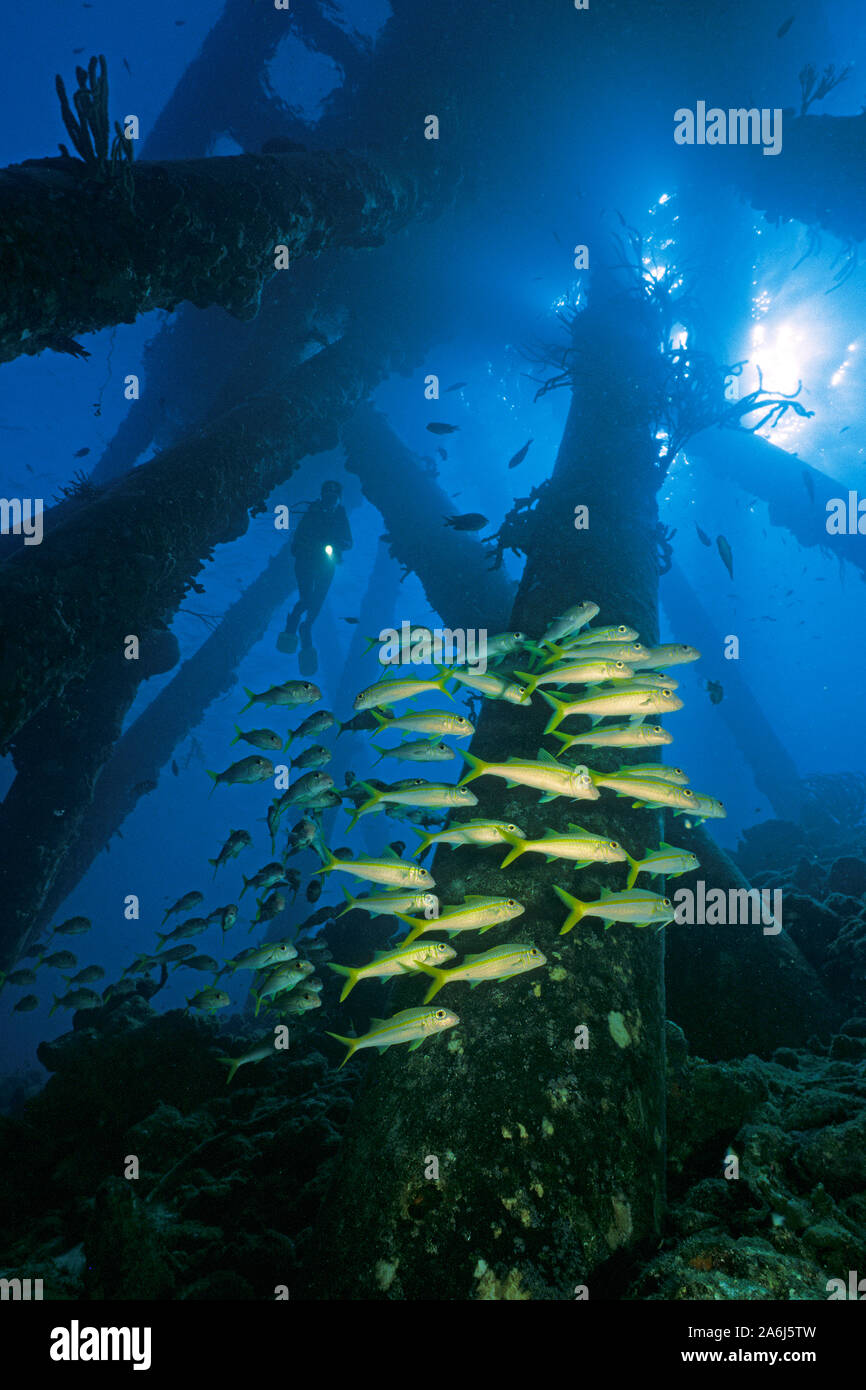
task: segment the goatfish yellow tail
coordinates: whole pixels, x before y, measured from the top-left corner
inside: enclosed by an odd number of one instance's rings
[[[544,730],[544,735],[554,732],[558,727],[567,712],[567,702],[563,701],[543,690],[539,690],[542,699],[549,704],[554,711]]]
[[[435,837],[422,828],[409,823],[407,827],[419,836],[419,843],[409,856],[412,858],[417,858],[427,850],[434,841]]]
[[[333,962],[328,962],[329,968],[344,977],[346,981],[341,992],[339,1002],[343,1002],[358,982],[360,976],[360,972],[358,968],[347,967]],[[332,1034],[330,1035],[335,1037],[338,1035]]]
[[[463,777],[457,785],[462,786],[478,777],[484,775],[488,767],[488,763],[474,755],[464,750],[456,750],[459,754],[470,766],[472,770]]]
[[[352,1038],[325,1030],[328,1035],[347,1046],[347,1053],[337,1070],[341,1069],[353,1055],[362,1039],[360,1037]]]
[[[539,675],[534,675],[529,672],[515,670],[514,675],[520,679],[525,688],[525,694],[524,699],[528,701],[535,692],[537,688],[538,682],[543,674]]]
[[[504,840],[512,847],[503,860],[500,865],[500,869],[504,869],[518,857],[525,852],[530,842],[525,839],[507,831],[500,829],[500,836]]]
[[[318,874],[324,874],[332,870],[340,862],[328,847],[321,842],[319,836],[319,842],[313,841],[322,860],[322,867],[311,872]]]
[[[358,779],[360,784],[369,794],[368,799],[364,802],[351,813],[347,827],[347,831],[352,829],[362,815],[370,812],[382,799],[381,793],[371,785],[361,779]]]
[[[626,858],[630,866],[629,872],[626,885],[627,889],[631,889],[634,885],[641,867],[641,861],[637,860],[626,852]]]
[[[560,935],[568,934],[586,913],[587,908],[586,904],[558,886],[554,884],[554,890],[561,901],[569,907],[570,911],[560,930]]]
[[[408,945],[424,932],[429,921],[434,919],[412,917],[399,911],[392,914],[410,927],[410,933],[400,945]]]
[[[218,1061],[228,1066],[228,1071],[225,1084],[229,1084],[233,1079],[244,1058],[233,1058],[226,1055],[217,1057]]]
[[[449,972],[438,968],[418,963],[416,969],[431,977],[432,982],[422,1001],[422,1005],[428,1004],[444,985],[448,979]]]

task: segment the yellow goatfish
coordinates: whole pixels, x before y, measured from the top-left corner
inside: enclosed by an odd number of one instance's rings
[[[359,1050],[374,1047],[382,1051],[397,1043],[410,1042],[410,1051],[416,1050],[427,1037],[452,1027],[460,1022],[459,1016],[449,1010],[422,1007],[401,1011],[389,1019],[371,1019],[371,1030],[361,1037],[349,1037],[330,1032],[328,1035],[347,1045],[348,1050],[338,1070]]]
[[[362,857],[354,859],[339,859],[325,846],[323,867],[314,872],[321,874],[333,871],[341,871],[366,880],[400,888],[432,888],[436,883],[428,870],[418,865],[405,863],[396,856],[379,859]]]
[[[625,862],[628,857],[624,849],[617,841],[589,833],[576,825],[568,828],[574,833],[567,835],[557,834],[548,830],[541,839],[530,840],[514,834],[506,833],[502,836],[512,847],[500,865],[502,870],[521,855],[528,852],[544,854],[547,862],[557,859],[574,860],[577,867],[584,867],[593,862],[606,863]]]
[[[518,670],[514,672],[524,683],[525,691],[531,696],[540,685],[553,685],[564,686],[580,684],[597,684],[608,681],[630,680],[633,675],[633,668],[620,661],[600,660],[588,660],[582,658],[543,670],[536,675]]]
[[[461,750],[461,755],[472,769],[461,781],[461,786],[483,775],[497,776],[505,779],[508,786],[521,785],[536,788],[543,791],[542,802],[565,796],[580,799],[598,799],[599,794],[587,769],[580,765],[568,768],[559,763],[545,750],[540,751],[538,761],[511,758],[504,762],[489,762]]]
[[[622,682],[619,688],[612,690],[590,690],[586,696],[567,702],[560,700],[544,691],[538,692],[554,711],[544,731],[546,735],[557,729],[563,718],[576,714],[590,715],[593,725],[610,715],[630,714],[634,723],[642,722],[647,715],[671,712],[682,708],[683,703],[668,686],[662,690],[630,690],[628,682]]]
[[[381,805],[389,803],[414,807],[448,808],[459,808],[477,805],[477,797],[461,785],[428,783],[422,779],[415,779],[419,785],[404,790],[384,789],[378,790],[368,783],[360,780],[360,785],[367,791],[368,797],[351,816],[347,829],[353,828],[359,817],[376,810]]]
[[[440,673],[439,679],[435,680],[412,678],[399,678],[385,679],[360,692],[355,699],[353,706],[356,712],[366,711],[379,706],[390,705],[397,701],[411,698],[419,694],[438,690],[449,698],[453,698],[447,689],[448,673]]]
[[[641,861],[627,855],[630,869],[626,888],[632,888],[639,874],[644,873],[674,877],[693,871],[700,867],[699,861],[695,855],[685,850],[679,849],[662,840],[657,850],[646,855]]]
[[[432,983],[423,1001],[428,1004],[444,985],[459,980],[468,981],[472,990],[485,980],[508,980],[517,975],[539,968],[547,963],[546,957],[533,945],[508,943],[498,946],[484,953],[466,956],[461,964],[447,970],[421,963],[418,968],[421,972],[431,977]]]
[[[556,642],[563,638],[576,633],[583,628],[597,616],[600,610],[598,605],[591,601],[584,601],[565,610],[561,615],[557,616],[547,628],[541,639],[542,642]]]
[[[402,944],[408,945],[421,934],[439,930],[451,935],[463,930],[478,929],[482,934],[503,922],[511,920],[523,914],[524,908],[522,904],[511,898],[467,894],[462,904],[445,908],[437,917],[418,919],[398,912],[394,914],[411,928],[409,935]]]
[[[553,736],[563,744],[562,753],[575,746],[634,748],[651,747],[673,743],[673,736],[660,725],[638,724],[629,723],[608,726],[604,728],[594,728],[585,734],[571,735],[554,731]]]
[[[692,646],[685,644],[667,644],[651,648],[647,656],[630,664],[637,667],[650,669],[693,662],[701,658],[701,652]]]
[[[639,926],[657,923],[662,926],[674,919],[675,913],[671,900],[644,890],[633,889],[622,892],[603,894],[599,900],[587,903],[566,892],[555,884],[554,890],[560,899],[570,910],[559,934],[567,934],[584,916],[595,916],[603,919],[606,929],[616,922],[626,922]]]
[[[351,968],[328,961],[329,968],[346,979],[338,1002],[343,1002],[359,981],[368,978],[386,978],[419,969],[421,965],[438,965],[456,955],[454,948],[443,942],[403,943],[394,950],[376,952],[372,961],[365,965]]]
[[[471,844],[478,846],[487,846],[501,844],[502,840],[510,835],[522,836],[524,832],[516,825],[499,821],[474,820],[454,825],[450,828],[431,834],[416,826],[410,826],[420,838],[420,843],[413,852],[412,857],[418,857],[432,844],[447,843],[456,846]]]

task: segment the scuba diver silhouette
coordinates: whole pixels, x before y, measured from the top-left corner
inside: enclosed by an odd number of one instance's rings
[[[313,674],[317,667],[317,658],[312,643],[312,624],[320,612],[332,580],[336,564],[340,562],[343,552],[352,548],[353,540],[346,512],[340,502],[342,488],[338,482],[331,480],[322,483],[320,499],[310,503],[297,529],[292,544],[299,595],[297,603],[288,615],[285,629],[277,639],[277,646],[282,652],[293,653],[297,647],[299,622],[303,613],[306,617],[300,624],[301,650],[299,656],[299,667],[302,674]]]

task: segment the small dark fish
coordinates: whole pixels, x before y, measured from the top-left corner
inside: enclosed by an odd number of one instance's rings
[[[447,452],[444,447],[438,445],[436,451],[440,456],[443,460],[447,460],[448,456]]]
[[[176,760],[173,759],[171,765],[171,770],[174,776],[179,776],[179,769]]]
[[[532,437],[509,461],[508,468],[511,469],[519,465],[524,460],[533,441]]]
[[[31,969],[25,967],[13,971],[8,974],[3,983],[12,985],[18,987],[29,985],[36,983],[36,973]]]
[[[477,532],[489,523],[489,519],[481,513],[469,513],[467,514],[445,517],[444,524],[458,531],[471,532]]]
[[[342,620],[349,624],[356,625],[358,624],[359,620],[357,617],[343,617]]]
[[[406,847],[405,842],[397,840],[389,844],[389,848],[392,849],[400,858],[404,854]]]
[[[729,543],[724,536],[719,535],[716,540],[717,548],[721,558],[732,580],[734,579],[733,566],[733,560],[732,551]]]
[[[706,688],[709,694],[710,699],[713,704],[718,704],[722,701],[724,692],[721,683],[708,680],[706,683]]]
[[[815,499],[814,483],[810,473],[803,469],[802,478],[811,502],[814,503]]]
[[[69,951],[58,951],[46,956],[41,957],[37,964],[43,965],[60,970],[73,969],[77,968],[77,959],[73,953]]]
[[[427,431],[438,435],[443,435],[452,433],[458,431],[460,427],[452,424],[440,422],[431,422],[426,425]]]
[[[850,430],[850,426],[846,426],[839,430],[839,434],[846,432],[849,428]]]
[[[90,447],[83,447],[74,453],[73,457],[78,458],[84,457],[90,453]]]
[[[131,76],[131,69],[127,59],[124,57],[122,60],[123,65],[127,71]]]
[[[184,25],[186,21],[182,19],[180,20],[175,20],[175,25],[176,27],[180,27]]]
[[[318,901],[322,891],[322,887],[321,882],[317,879],[313,879],[308,884],[305,895],[308,902],[312,904]]]
[[[459,381],[446,388],[444,394],[446,394],[462,388],[469,384],[465,381]]]
[[[184,967],[215,974],[219,973],[219,963],[212,957],[205,954],[191,956],[184,960],[178,962],[176,968]]]
[[[16,1012],[24,1012],[31,1011],[37,1008],[39,1003],[38,998],[32,994],[28,994],[19,999],[12,1009]]]
[[[783,38],[790,28],[794,20],[795,16],[792,15],[781,25],[777,31],[777,38]]]
[[[52,935],[58,934],[65,935],[79,935],[87,932],[92,928],[92,923],[90,919],[83,916],[75,916],[65,921],[52,929]]]
[[[710,538],[700,527],[696,522],[695,525],[697,534],[700,541],[703,545],[709,548],[712,543]]]
[[[74,55],[80,54],[84,51],[84,47],[79,47],[72,50]]]
[[[378,727],[377,722],[370,711],[364,711],[341,725],[340,733],[347,732],[357,732],[373,730]]]
[[[81,969],[75,976],[67,977],[67,982],[71,985],[87,985],[95,983],[101,980],[105,976],[105,972],[104,968],[98,965],[92,965]]]
[[[290,867],[285,869],[283,877],[285,882],[293,891],[295,897],[300,887],[301,876],[299,871],[294,868]]]
[[[282,893],[276,890],[265,899],[257,900],[258,910],[253,922],[253,926],[264,921],[270,921],[286,909],[286,900]]]

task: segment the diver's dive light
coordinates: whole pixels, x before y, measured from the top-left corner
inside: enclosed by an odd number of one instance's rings
[[[330,558],[333,554],[333,547],[330,545],[325,545],[325,552]]]

